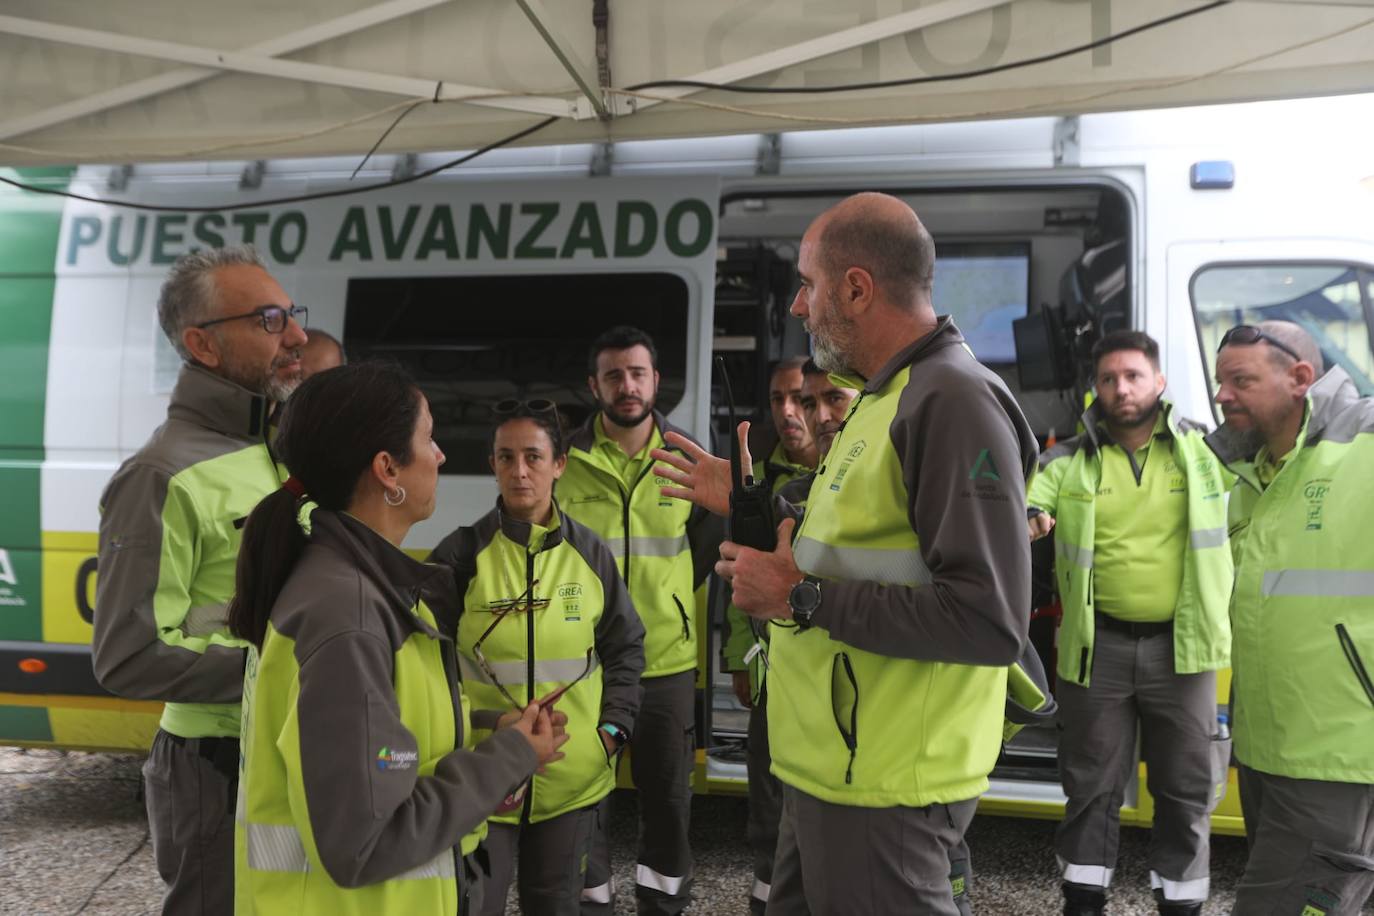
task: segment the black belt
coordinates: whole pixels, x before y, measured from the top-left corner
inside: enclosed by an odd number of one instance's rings
[[[1100,611],[1096,611],[1095,618],[1098,626],[1107,629],[1138,639],[1173,633],[1173,620],[1154,622],[1132,622],[1113,617]]]
[[[163,731],[175,745],[184,747],[189,740],[198,742],[196,750],[199,755],[211,763],[220,774],[230,781],[237,781],[240,750],[240,740],[236,737],[214,737],[188,738]]]

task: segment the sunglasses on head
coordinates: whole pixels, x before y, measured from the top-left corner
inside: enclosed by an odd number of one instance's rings
[[[510,416],[520,414],[557,413],[557,405],[554,401],[543,398],[539,398],[524,400],[516,398],[508,398],[500,401],[491,407],[492,413],[497,416]]]
[[[1232,328],[1222,337],[1217,352],[1229,345],[1253,345],[1264,341],[1290,356],[1296,361],[1302,362],[1303,358],[1292,348],[1258,327],[1250,325],[1239,325]]]

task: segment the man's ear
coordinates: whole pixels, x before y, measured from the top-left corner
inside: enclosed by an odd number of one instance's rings
[[[1315,367],[1307,361],[1299,361],[1291,366],[1289,372],[1295,388],[1300,395],[1305,395],[1307,391],[1315,382],[1317,377]]]
[[[1157,397],[1162,396],[1167,386],[1167,378],[1161,373],[1157,373],[1156,394]]]
[[[182,330],[182,342],[195,362],[209,368],[218,368],[222,362],[222,358],[219,341],[215,334],[207,329],[191,327]]]
[[[859,315],[866,311],[873,301],[875,288],[875,283],[870,273],[863,268],[851,267],[846,270],[843,278],[841,290],[841,297],[843,301],[851,306],[853,310],[851,317]]]

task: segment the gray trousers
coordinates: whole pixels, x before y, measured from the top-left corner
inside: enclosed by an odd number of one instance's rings
[[[766,911],[769,916],[879,916],[958,916],[969,912],[966,895],[969,870],[963,836],[975,813],[977,799],[921,807],[866,808],[827,803],[784,783],[782,814],[771,891]]]
[[[167,888],[162,911],[167,916],[231,916],[234,910],[234,816],[237,789],[238,741],[233,738],[184,739],[159,729],[142,770],[151,839],[156,867]]]
[[[505,912],[508,893],[513,878],[517,885],[521,912],[533,916],[576,916],[579,911],[591,840],[597,818],[597,806],[590,806],[533,824],[510,824],[491,822],[485,844],[488,851],[491,873],[484,889],[483,916],[500,916]]]
[[[1119,810],[1135,766],[1135,745],[1138,726],[1155,810],[1147,857],[1153,887],[1169,902],[1205,901],[1209,891],[1209,813],[1213,796],[1212,738],[1216,728],[1216,673],[1174,674],[1172,633],[1139,638],[1097,626],[1089,687],[1060,680],[1056,694],[1062,730],[1058,753],[1062,783],[1068,799],[1065,817],[1056,834],[1056,850],[1065,882],[1105,889],[1110,884],[1118,853]]]
[[[1288,916],[1356,916],[1374,889],[1374,786],[1290,778],[1269,774],[1239,765],[1239,787],[1249,850],[1247,865],[1237,888],[1234,912],[1237,916]]]
[[[638,913],[672,916],[683,911],[690,902],[693,859],[689,843],[692,773],[695,754],[695,670],[641,680],[644,692],[630,747],[631,772],[638,792],[640,817],[635,889]],[[610,913],[613,909],[609,840],[605,828],[610,818],[603,816],[593,839],[582,900],[583,914]]]
[[[751,913],[762,916],[770,893],[782,805],[782,783],[770,772],[771,762],[767,723],[767,690],[765,684],[750,712],[747,737],[748,809],[747,831],[748,841],[753,855],[754,879],[749,902]]]

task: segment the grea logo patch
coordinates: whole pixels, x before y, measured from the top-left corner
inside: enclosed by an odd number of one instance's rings
[[[377,767],[380,771],[395,770],[406,770],[414,768],[418,761],[418,753],[413,751],[404,751],[383,746],[379,751],[376,760]]]
[[[556,593],[562,604],[565,622],[576,622],[581,620],[581,606],[583,595],[583,587],[577,583],[565,583],[557,587]]]
[[[833,491],[839,491],[843,481],[853,464],[863,453],[866,449],[866,440],[861,439],[856,442],[847,450],[839,467],[829,487]]]

